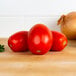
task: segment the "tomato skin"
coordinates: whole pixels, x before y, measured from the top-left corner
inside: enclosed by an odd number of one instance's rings
[[[64,49],[67,45],[68,41],[65,35],[61,33],[56,31],[52,31],[53,37],[53,44],[51,50],[54,51],[60,51]]]
[[[8,46],[13,50],[11,51],[18,52],[26,51],[28,48],[27,42],[28,38],[28,32],[26,31],[20,31],[16,33],[9,37],[8,42]]]
[[[48,28],[43,24],[36,24],[36,25],[32,27],[28,33],[28,43],[29,49],[33,54],[42,55],[48,52],[50,49],[52,45],[53,40],[52,35],[52,34]]]

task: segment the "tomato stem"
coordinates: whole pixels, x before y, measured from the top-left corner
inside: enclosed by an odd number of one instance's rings
[[[38,50],[36,51],[40,53],[42,51]]]

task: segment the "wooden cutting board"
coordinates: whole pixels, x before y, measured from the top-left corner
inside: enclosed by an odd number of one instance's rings
[[[5,52],[0,53],[0,76],[76,76],[76,41],[69,41],[69,43],[67,47],[61,52],[48,52],[47,54],[43,55],[33,55],[33,54],[29,52],[17,53],[12,52],[12,50],[8,47],[7,43],[7,39],[5,38],[0,38],[0,44],[4,44],[5,46]]]

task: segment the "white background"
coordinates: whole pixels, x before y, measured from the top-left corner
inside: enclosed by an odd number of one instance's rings
[[[76,1],[74,0],[0,0],[0,37],[8,37],[12,34],[18,31],[23,30],[29,30],[34,24],[39,23],[43,23],[47,25],[51,30],[59,30],[59,27],[56,25],[58,18],[61,16],[59,15],[66,14],[72,11],[76,11]]]

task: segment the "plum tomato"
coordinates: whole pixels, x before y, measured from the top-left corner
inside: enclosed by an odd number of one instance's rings
[[[9,37],[8,42],[8,46],[13,50],[11,51],[18,52],[26,51],[28,48],[27,42],[28,38],[28,31],[20,31],[16,33]]]
[[[52,31],[51,33],[48,27],[47,27],[43,24],[37,24],[33,26],[28,33],[28,43],[29,49],[33,54],[42,55],[48,52],[50,49],[52,45],[53,40],[52,33]]]
[[[64,49],[67,45],[68,41],[65,35],[61,33],[56,31],[52,31],[53,39],[53,44],[51,50],[54,51],[60,51]]]

